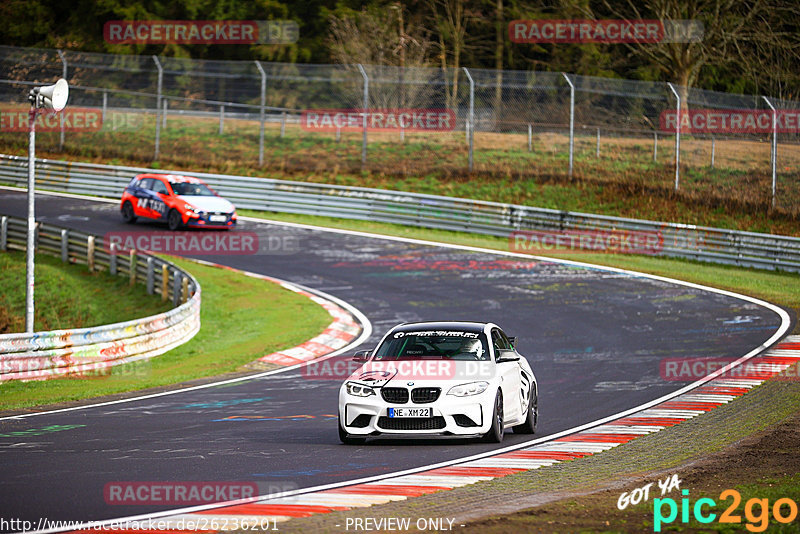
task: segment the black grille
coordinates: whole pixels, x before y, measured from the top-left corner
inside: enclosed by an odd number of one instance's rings
[[[420,387],[412,390],[411,394],[411,398],[414,403],[428,403],[435,402],[438,398],[442,389],[434,387]]]
[[[356,428],[363,428],[368,426],[371,418],[370,414],[361,414],[355,418],[353,422],[348,425],[348,426]]]
[[[463,414],[456,414],[453,416],[457,425],[461,427],[475,427],[480,426],[475,422],[470,418]]]
[[[446,425],[444,417],[439,416],[428,418],[390,418],[385,416],[381,416],[378,421],[378,427],[388,430],[433,430],[445,428]]]
[[[404,404],[408,402],[409,398],[409,394],[407,388],[389,388],[383,387],[381,391],[382,398],[389,403],[400,404]]]

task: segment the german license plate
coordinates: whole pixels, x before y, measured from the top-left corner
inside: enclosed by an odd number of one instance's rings
[[[208,218],[210,222],[225,222],[228,218],[224,215],[212,215]]]
[[[390,418],[409,418],[432,417],[432,408],[430,407],[421,408],[389,408],[388,413]]]

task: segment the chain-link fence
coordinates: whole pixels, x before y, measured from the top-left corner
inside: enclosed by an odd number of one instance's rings
[[[546,72],[470,69],[408,68],[362,65],[312,65],[241,61],[216,61],[148,56],[114,55],[2,46],[0,50],[0,145],[20,149],[26,146],[25,136],[7,126],[9,114],[27,112],[25,96],[31,85],[49,84],[61,76],[70,81],[70,108],[93,110],[98,116],[92,127],[78,128],[69,116],[38,134],[38,150],[135,161],[155,161],[194,168],[241,169],[249,167],[329,173],[377,172],[392,175],[447,177],[469,175],[505,180],[579,178],[600,183],[631,184],[642,190],[675,190],[696,200],[771,207],[795,216],[800,214],[800,103],[755,96],[735,95],[655,83]]]

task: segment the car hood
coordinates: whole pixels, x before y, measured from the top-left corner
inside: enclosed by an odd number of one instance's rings
[[[193,206],[201,211],[210,212],[220,212],[229,213],[234,210],[234,205],[229,201],[217,196],[203,196],[181,195],[178,198]]]
[[[369,384],[374,387],[382,387],[386,385],[398,385],[406,386],[411,381],[415,385],[430,385],[444,382],[456,384],[477,381],[490,381],[496,376],[496,369],[493,362],[438,360],[402,361],[367,362],[359,369],[350,376],[348,380]]]

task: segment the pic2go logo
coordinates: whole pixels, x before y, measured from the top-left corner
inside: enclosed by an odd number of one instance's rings
[[[778,523],[787,524],[795,520],[798,514],[797,504],[792,499],[784,498],[776,500],[770,509],[768,498],[751,498],[745,503],[744,514],[747,521],[746,529],[751,532],[763,532],[769,525],[770,513]],[[713,499],[707,498],[698,499],[692,507],[688,498],[682,498],[680,508],[682,524],[688,524],[690,519],[690,507],[695,520],[704,524],[712,523],[718,515],[710,511],[718,505]],[[661,532],[662,524],[671,524],[677,519],[679,507],[675,500],[671,498],[655,498],[653,504],[654,532]],[[742,517],[735,513],[742,500],[741,495],[737,490],[729,489],[719,494],[720,501],[731,499],[731,503],[719,517],[718,523],[742,524]],[[683,496],[688,496],[689,490],[682,490]],[[665,506],[668,511],[665,517]]]

